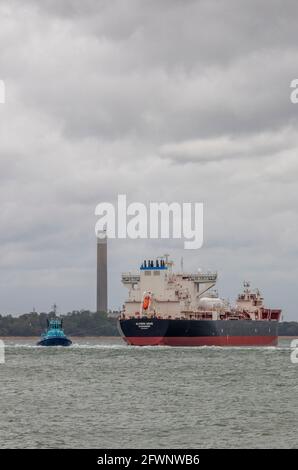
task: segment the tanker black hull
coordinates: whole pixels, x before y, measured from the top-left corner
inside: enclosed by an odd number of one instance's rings
[[[230,320],[187,320],[181,319],[133,318],[131,319],[120,319],[118,322],[119,329],[123,338],[128,344],[141,346],[152,345],[185,346],[273,346],[277,345],[278,339],[278,321]]]

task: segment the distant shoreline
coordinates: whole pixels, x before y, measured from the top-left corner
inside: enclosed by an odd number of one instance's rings
[[[278,336],[279,339],[291,339],[298,338],[298,333],[297,335],[287,336]]]
[[[86,310],[68,312],[67,314],[59,315],[59,319],[63,320],[63,327],[65,334],[71,338],[101,337],[103,338],[116,337],[120,337],[116,318],[109,317],[103,312],[99,313]],[[16,317],[9,315],[0,315],[0,338],[40,337],[47,327],[48,321],[56,316],[56,312],[43,313],[32,312]],[[281,337],[298,337],[298,322],[280,322],[278,326],[278,331]]]
[[[85,335],[76,336],[71,336],[72,341],[73,340],[79,340],[85,338],[87,338],[91,340],[95,340],[103,338],[105,339],[112,340],[116,338],[119,339],[123,338],[119,335],[99,335],[95,336]],[[13,335],[11,335],[6,336],[0,336],[0,340],[9,339],[20,339],[20,338],[28,340],[36,340],[40,338],[40,336],[25,336],[21,335],[19,336]],[[292,335],[290,336],[278,336],[279,339],[298,339],[298,335]]]
[[[111,340],[116,338],[121,339],[120,335],[115,336],[117,335],[110,336],[112,335],[107,336],[103,335],[93,336],[87,335],[83,335],[77,336],[75,335],[70,337],[73,340],[79,340],[83,338],[87,338],[91,340],[94,340],[102,338]],[[22,338],[28,340],[36,340],[40,338],[40,336],[29,336],[19,335],[21,336],[13,335],[9,335],[5,336],[0,336],[0,340],[7,339],[18,339]]]

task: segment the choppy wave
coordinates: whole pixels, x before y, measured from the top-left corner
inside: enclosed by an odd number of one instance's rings
[[[42,347],[36,345],[38,338],[5,338],[7,353],[5,365],[0,365],[1,377],[0,386],[3,435],[1,439],[1,447],[56,448],[62,447],[81,448],[113,448],[120,444],[129,448],[133,443],[136,448],[178,447],[193,448],[206,448],[215,443],[218,448],[258,448],[297,448],[297,438],[294,431],[298,420],[295,413],[297,402],[297,366],[292,362],[290,340],[281,339],[277,347],[214,347],[129,346],[120,338],[73,337],[74,345],[67,347]],[[66,419],[60,419],[62,409]]]

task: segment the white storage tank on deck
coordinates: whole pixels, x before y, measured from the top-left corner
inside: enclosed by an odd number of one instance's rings
[[[220,309],[224,307],[224,302],[223,300],[219,298],[207,297],[202,297],[199,301],[199,308],[202,309],[207,310],[211,310]]]

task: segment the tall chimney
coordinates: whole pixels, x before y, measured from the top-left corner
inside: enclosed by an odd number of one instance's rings
[[[106,230],[97,233],[97,312],[107,312],[108,307],[107,302],[107,239]]]

